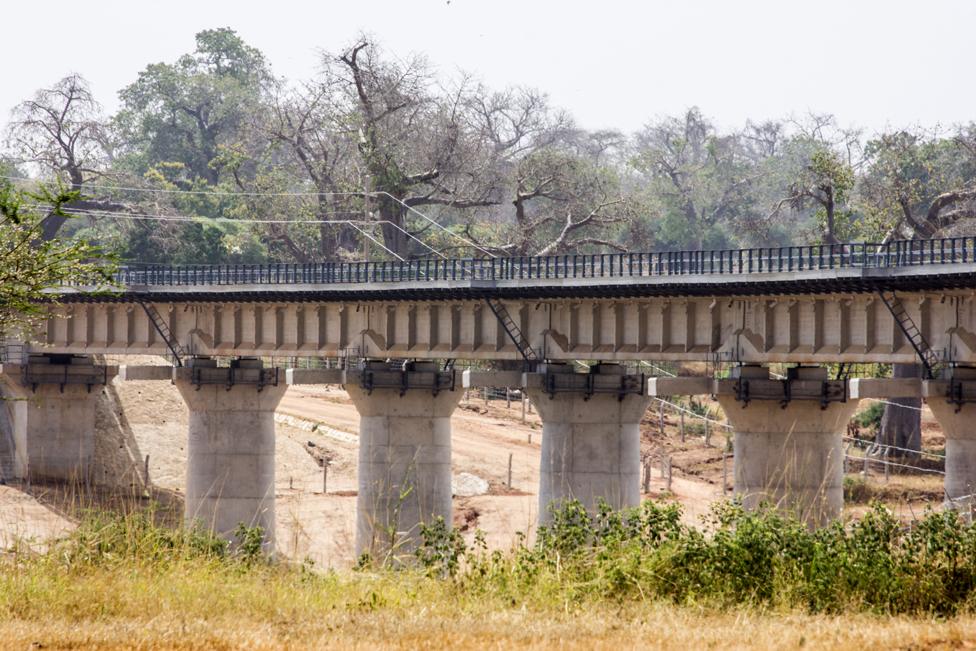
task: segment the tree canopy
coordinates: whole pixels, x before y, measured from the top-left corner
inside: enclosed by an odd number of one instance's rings
[[[976,231],[976,124],[935,130],[907,126],[869,135],[839,124],[832,114],[815,114],[749,121],[740,128],[719,128],[700,107],[691,107],[680,115],[651,117],[638,133],[583,129],[540,90],[526,87],[490,88],[469,73],[441,74],[422,56],[388,52],[366,36],[322,52],[318,73],[306,80],[276,78],[266,57],[229,28],[200,31],[193,50],[170,62],[150,63],[120,93],[120,109],[106,116],[83,76],[74,73],[45,87],[13,109],[0,161],[8,176],[30,176],[74,192],[61,206],[82,217],[72,220],[42,201],[41,239],[88,239],[119,251],[124,260],[195,263],[289,261],[449,255],[528,254],[739,246],[923,237]]]

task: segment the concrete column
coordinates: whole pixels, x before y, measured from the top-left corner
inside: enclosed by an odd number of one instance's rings
[[[549,364],[546,371],[551,377],[547,381],[545,373],[526,375],[526,392],[537,409],[543,423],[540,472],[539,505],[539,524],[544,525],[551,521],[551,507],[572,499],[580,501],[591,513],[602,499],[615,509],[637,506],[640,502],[640,421],[652,399],[645,395],[641,376],[624,376],[622,368],[607,364],[599,365],[589,374],[574,373],[569,365]],[[621,393],[622,382],[634,384],[638,392]],[[591,382],[592,394],[586,388],[586,382]]]
[[[930,409],[942,428],[946,440],[945,449],[945,479],[946,507],[969,510],[976,501],[972,497],[976,492],[976,368],[959,367],[948,370],[946,380],[923,381],[923,394]],[[950,402],[950,387],[954,380],[960,402]]]
[[[791,369],[795,376],[787,380],[771,380],[766,369],[743,366],[740,379],[749,381],[751,399],[744,403],[732,389],[733,380],[717,381],[717,398],[734,430],[734,489],[746,509],[753,509],[764,502],[790,513],[812,526],[820,526],[840,516],[843,508],[843,433],[858,404],[856,400],[822,402],[819,398],[828,375],[826,369],[816,368]],[[790,382],[790,400],[777,399],[785,394],[785,382]],[[830,388],[843,390],[843,383],[827,383]]]
[[[453,378],[453,373],[437,372],[434,363],[417,363],[410,365],[406,371],[383,369],[380,364],[362,371],[347,371],[344,386],[360,415],[356,549],[357,557],[368,552],[377,560],[384,560],[389,554],[394,558],[408,556],[416,547],[421,523],[430,522],[440,515],[450,525],[452,518],[451,425],[450,418],[463,393],[460,386],[448,385],[444,378]]]
[[[95,415],[97,402],[105,383],[116,374],[116,367],[94,365],[90,358],[66,355],[50,356],[32,355],[27,365],[3,365],[0,375],[5,414],[2,423],[7,431],[0,434],[6,438],[4,448],[10,458],[4,460],[4,465],[15,478],[37,481],[86,482],[90,479],[95,445]]]
[[[217,368],[211,360],[191,360],[191,367],[173,369],[174,383],[186,402],[189,412],[185,517],[187,524],[199,523],[235,544],[233,533],[239,524],[261,527],[265,533],[265,549],[270,552],[274,549],[275,527],[275,437],[274,412],[286,389],[284,374],[275,369],[262,369],[259,362],[253,361],[234,368]]]

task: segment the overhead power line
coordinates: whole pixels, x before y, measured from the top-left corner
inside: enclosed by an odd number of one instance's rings
[[[155,188],[143,188],[132,186],[118,186],[86,183],[83,189],[92,189],[123,192],[158,193],[176,195],[213,196],[280,197],[305,197],[338,196],[360,197],[364,198],[384,196],[399,204],[409,212],[418,216],[454,238],[492,258],[498,257],[487,249],[451,230],[401,199],[385,191],[363,192],[263,192],[209,190],[190,190]],[[22,177],[0,175],[0,179],[35,182],[38,180]]]

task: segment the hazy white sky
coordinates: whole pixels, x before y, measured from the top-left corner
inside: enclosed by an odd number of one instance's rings
[[[295,79],[313,75],[320,49],[335,50],[350,43],[361,30],[373,36],[392,54],[423,53],[445,75],[463,68],[492,86],[531,85],[547,91],[555,104],[568,108],[584,127],[635,130],[652,117],[677,112],[696,104],[723,126],[738,126],[748,117],[759,119],[813,110],[834,112],[842,122],[876,130],[888,124],[949,125],[976,119],[976,86],[973,82],[975,2],[963,0],[823,0],[803,2],[763,0],[656,2],[626,2],[619,0],[348,0],[340,2],[169,0],[162,2],[114,1],[73,2],[8,0],[1,9],[4,28],[0,91],[0,122],[5,122],[8,110],[38,88],[74,71],[86,76],[108,111],[117,107],[117,92],[150,62],[170,61],[193,48],[193,35],[201,29],[228,26],[266,54],[276,74]]]

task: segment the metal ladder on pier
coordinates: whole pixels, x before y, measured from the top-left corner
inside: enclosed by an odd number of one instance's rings
[[[154,305],[142,298],[135,299],[144,310],[153,326],[157,332],[166,344],[172,354],[175,365],[179,367],[183,367],[183,359],[187,356],[186,352],[174,336],[163,318],[156,309]]]
[[[512,318],[502,302],[486,296],[485,301],[506,332],[529,367],[533,366],[540,360],[535,352],[531,347],[521,330]]]
[[[924,369],[925,375],[928,379],[933,379],[941,363],[938,355],[933,351],[921,332],[915,324],[894,292],[889,290],[880,290],[878,294],[894,318],[899,327],[914,349]]]

